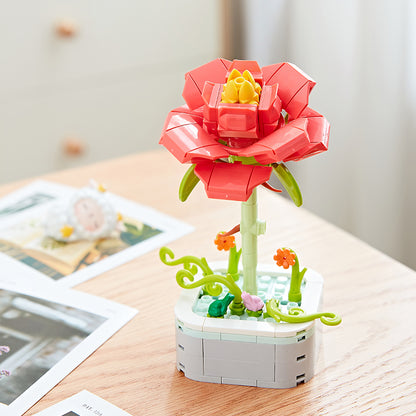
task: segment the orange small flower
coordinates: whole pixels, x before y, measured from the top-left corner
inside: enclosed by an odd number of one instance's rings
[[[225,233],[218,233],[214,242],[216,245],[218,250],[223,250],[228,251],[232,248],[235,247],[235,237],[233,236],[227,236],[221,235]]]
[[[288,249],[278,249],[276,254],[273,258],[278,266],[283,266],[284,269],[288,269],[289,267],[294,265],[296,260],[295,261],[296,256],[295,253]]]

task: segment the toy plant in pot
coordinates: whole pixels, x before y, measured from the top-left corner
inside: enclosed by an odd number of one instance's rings
[[[338,325],[342,320],[331,312],[319,312],[321,300],[323,279],[317,272],[301,268],[296,253],[289,248],[274,249],[276,264],[259,265],[257,261],[257,239],[265,230],[265,222],[259,220],[257,213],[257,187],[262,186],[272,191],[280,192],[268,183],[271,175],[275,175],[298,207],[303,203],[298,185],[283,162],[300,160],[327,150],[329,124],[323,116],[308,107],[308,96],[315,82],[291,63],[281,63],[260,68],[256,62],[248,61],[217,59],[186,74],[183,96],[187,104],[169,112],[160,141],[181,163],[190,163],[179,187],[179,198],[185,202],[199,181],[203,182],[208,198],[241,201],[241,222],[228,231],[218,233],[214,240],[218,249],[228,252],[228,262],[221,264],[209,264],[206,259],[188,255],[178,258],[165,246],[160,251],[160,259],[168,266],[183,266],[176,274],[177,283],[185,289],[175,307],[177,352],[177,367],[189,378],[201,381],[280,388],[293,387],[308,380],[313,376],[317,341],[314,320],[318,318],[326,325]],[[241,237],[241,248],[237,249],[235,239],[237,232]],[[291,268],[291,274],[276,267]]]

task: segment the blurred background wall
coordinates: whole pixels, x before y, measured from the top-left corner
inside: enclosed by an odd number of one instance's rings
[[[235,56],[234,51],[243,59],[256,59],[263,65],[281,61],[292,61],[318,82],[310,97],[310,106],[325,115],[331,123],[330,152],[290,165],[301,186],[304,196],[304,206],[406,264],[416,269],[416,119],[416,3],[409,0],[388,1],[384,0],[313,0],[229,0],[225,11],[229,18],[226,55]]]
[[[0,183],[156,147],[165,116],[172,107],[182,104],[183,73],[218,56],[257,60],[262,66],[281,61],[292,61],[318,82],[310,98],[310,106],[325,115],[331,123],[330,152],[290,166],[298,180],[304,195],[305,207],[412,267],[416,269],[416,168],[415,164],[416,100],[416,3],[411,0],[313,0],[183,0],[169,1],[51,0],[7,2],[0,0]]]
[[[221,42],[220,5],[219,1],[189,0],[164,1],[125,0],[118,2],[107,0],[17,0],[12,2],[0,0],[0,182],[4,182],[157,147],[158,138],[167,113],[171,108],[182,104],[181,92],[186,71],[219,56]]]

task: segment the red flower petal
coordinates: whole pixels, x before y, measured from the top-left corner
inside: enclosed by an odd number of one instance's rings
[[[250,196],[254,188],[269,179],[272,168],[268,167],[250,165],[222,163],[207,162],[198,163],[195,168],[195,173],[205,185],[207,196],[210,198],[235,200],[238,201],[246,201]]]
[[[285,63],[281,62],[283,63],[279,63],[266,66],[261,69],[262,70],[263,78],[264,85],[271,84],[273,83],[269,82],[272,77]]]
[[[174,111],[169,114],[165,124],[165,128],[159,143],[166,147],[181,163],[192,162],[192,159],[196,157],[213,160],[220,158],[227,157],[228,153],[224,146],[216,141],[216,137],[206,132],[199,124],[200,120],[200,116],[181,112]]]
[[[307,146],[309,142],[306,132],[307,119],[299,119],[291,122],[250,146],[243,149],[227,150],[232,151],[240,156],[253,157],[261,164],[266,164],[279,162],[284,160],[294,153]]]
[[[236,59],[232,61],[232,62],[227,73],[227,79],[233,69],[235,69],[242,73],[246,70],[248,70],[251,74],[256,82],[257,82],[261,85],[263,85],[263,76],[262,71],[257,62],[256,61],[244,60],[238,60]]]
[[[290,160],[300,160],[322,152],[328,149],[329,134],[330,126],[328,121],[321,115],[315,111],[309,108],[307,108],[302,114],[300,119],[307,119],[306,131],[309,141],[309,143],[303,148],[298,150],[288,157],[285,161]]]
[[[265,84],[270,85],[278,83],[279,85],[279,96],[282,101],[283,107],[288,114],[293,118],[297,118],[302,111],[307,107],[309,95],[316,83],[306,74],[294,65],[289,63],[285,63],[281,64],[276,64],[268,66],[262,68],[264,80]]]
[[[225,83],[228,69],[232,63],[232,62],[225,59],[218,58],[185,74],[185,84],[182,95],[190,109],[194,109],[203,105],[202,93],[205,81],[210,81],[216,83]]]

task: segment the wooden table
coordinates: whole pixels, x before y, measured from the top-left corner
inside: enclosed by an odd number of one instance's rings
[[[259,261],[271,263],[274,250],[284,245],[295,248],[302,264],[321,272],[325,278],[324,309],[342,314],[343,322],[339,327],[323,327],[323,338],[317,374],[310,382],[292,389],[280,390],[202,383],[189,380],[175,368],[174,306],[181,290],[175,282],[175,270],[160,263],[156,250],[80,285],[76,289],[113,300],[139,309],[139,314],[25,414],[31,415],[83,389],[91,391],[135,416],[150,415],[311,415],[411,414],[416,410],[416,273],[339,229],[275,194],[259,190],[260,218],[267,220],[267,232],[259,241]],[[186,168],[165,151],[141,154],[44,176],[48,180],[81,187],[92,177],[106,184],[112,192],[154,208],[188,222],[195,227],[195,232],[168,245],[179,255],[191,253],[214,260],[224,259],[224,255],[217,251],[212,242],[217,231],[231,228],[239,219],[239,203],[207,199],[200,183],[186,203],[180,203],[177,196],[179,182]],[[27,182],[0,187],[0,195],[4,195]]]

